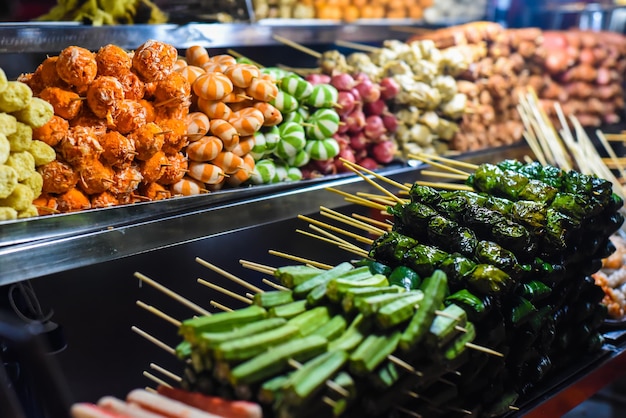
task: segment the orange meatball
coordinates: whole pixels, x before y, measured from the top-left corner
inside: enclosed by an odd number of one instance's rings
[[[164,143],[164,134],[161,128],[155,123],[151,122],[130,133],[128,137],[134,142],[136,154],[135,158],[143,161],[148,159],[161,150]]]
[[[133,160],[136,153],[133,140],[123,135],[116,131],[110,131],[98,138],[103,150],[101,158],[105,163],[114,167],[121,167],[129,165]]]
[[[81,113],[76,117],[70,121],[69,120],[70,127],[75,127],[79,126],[86,127],[93,129],[96,136],[104,135],[107,131],[107,121],[103,118],[99,118],[94,115],[91,111],[88,106],[83,106]]]
[[[61,79],[71,85],[77,87],[86,86],[93,82],[96,77],[98,68],[94,54],[90,51],[84,48],[76,46],[70,46],[60,51],[56,65],[56,71]]]
[[[66,161],[74,167],[79,168],[89,164],[101,156],[103,149],[98,140],[95,134],[95,130],[90,127],[76,126],[70,128],[66,137],[58,144],[57,149]]]
[[[142,196],[144,196],[149,199],[153,201],[167,199],[171,197],[171,192],[159,183],[153,183],[155,182],[146,184],[140,186],[139,190]]]
[[[138,168],[143,178],[142,181],[144,183],[148,183],[157,182],[162,175],[168,163],[168,159],[164,152],[159,151],[150,158],[144,161],[139,162]]]
[[[46,124],[39,128],[33,128],[33,132],[32,135],[33,139],[40,140],[53,147],[54,147],[66,136],[69,129],[69,122],[60,116],[54,115]]]
[[[112,44],[108,44],[99,49],[95,56],[99,75],[112,76],[117,77],[130,71],[132,63],[131,58],[128,52],[118,46]]]
[[[155,40],[148,40],[135,50],[132,59],[132,67],[142,80],[146,82],[158,81],[164,78],[173,71],[175,62],[178,58],[178,52],[174,46]]]
[[[71,212],[89,209],[92,206],[87,196],[82,192],[76,188],[71,188],[66,192],[58,196],[57,195],[57,200],[58,210],[61,212]]]
[[[187,171],[188,167],[188,161],[186,157],[181,153],[175,153],[177,154],[167,156],[167,164],[164,168],[164,170],[158,182],[164,185],[172,185],[176,183],[182,179],[185,175]]]
[[[39,97],[53,105],[55,115],[57,115],[67,120],[70,120],[76,117],[80,112],[82,108],[82,100],[79,95],[71,91],[56,87],[46,87],[40,92]]]
[[[142,104],[146,111],[146,122],[154,122],[156,118],[156,112],[154,106],[150,101],[143,99],[139,101]]]
[[[43,84],[43,87],[66,87],[68,86],[66,82],[62,80],[57,71],[57,64],[59,57],[57,56],[52,56],[46,58],[37,68],[35,71],[35,76],[38,76]]]
[[[191,89],[191,85],[185,76],[178,72],[172,72],[157,83],[154,95],[155,104],[157,107],[162,106],[170,107],[185,106],[190,106]]]
[[[144,106],[140,102],[132,100],[125,100],[120,103],[115,113],[112,117],[110,129],[114,129],[123,134],[127,134],[146,124],[146,119],[147,112]]]
[[[142,179],[142,176],[137,167],[131,165],[114,170],[113,182],[109,189],[110,192],[116,195],[121,202],[128,202],[129,195],[133,193],[138,187]]]
[[[124,100],[124,89],[122,85],[115,77],[107,76],[100,76],[91,83],[87,91],[87,103],[92,112],[97,116],[101,118],[104,118],[113,114],[122,100]]]
[[[108,190],[113,182],[114,171],[110,166],[102,164],[99,160],[94,160],[88,165],[82,167],[79,173],[79,180],[78,185],[81,190],[88,195],[100,193]]]
[[[164,133],[164,142],[162,149],[166,154],[171,155],[180,151],[188,142],[186,134],[187,134],[187,125],[184,119],[165,119],[165,120],[158,122],[158,124]]]
[[[144,97],[145,89],[144,83],[142,82],[136,74],[130,71],[128,71],[118,76],[117,77],[118,81],[122,84],[124,91],[125,98],[131,100],[140,100]]]
[[[116,195],[108,191],[104,191],[104,192],[94,195],[90,197],[91,205],[92,208],[103,208],[108,207],[115,206],[120,204],[119,200]]]
[[[42,192],[56,194],[63,193],[74,187],[77,183],[79,179],[78,173],[68,164],[58,160],[56,160],[38,167],[37,170],[41,175],[43,179],[43,185]]]

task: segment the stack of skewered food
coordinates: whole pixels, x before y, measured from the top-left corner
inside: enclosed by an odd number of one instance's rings
[[[604,294],[590,276],[614,249],[608,237],[622,225],[622,199],[613,192],[609,181],[534,163],[526,164],[509,160],[500,163],[475,166],[458,190],[442,191],[423,184],[399,185],[410,197],[385,206],[371,202],[372,207],[387,209],[393,220],[391,228],[367,228],[378,238],[359,240],[371,246],[360,251],[365,258],[332,266],[293,265],[266,269],[278,282],[273,290],[256,289],[256,294],[238,298],[250,306],[183,321],[179,328],[184,341],[175,350],[186,365],[181,385],[187,390],[258,402],[273,416],[388,416],[392,412],[430,416],[498,416],[510,411],[514,403],[552,374],[601,349],[604,340],[598,330],[606,315],[606,307],[600,303]],[[344,240],[337,240],[341,248],[352,247]]]

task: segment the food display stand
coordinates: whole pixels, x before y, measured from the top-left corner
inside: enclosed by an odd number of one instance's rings
[[[268,253],[269,249],[297,251],[330,263],[345,259],[345,254],[322,243],[308,241],[294,232],[302,223],[296,216],[316,214],[320,206],[351,211],[364,210],[347,203],[342,197],[326,190],[329,186],[352,194],[369,187],[357,176],[345,174],[298,182],[227,190],[208,194],[44,217],[0,224],[0,287],[28,281],[32,283],[43,305],[55,311],[52,319],[64,328],[68,348],[56,354],[75,400],[96,400],[102,394],[124,395],[129,389],[147,384],[141,372],[152,362],[173,368],[180,366],[177,360],[130,332],[133,325],[151,329],[174,345],[177,334],[135,306],[137,300],[148,297],[146,302],[165,305],[175,316],[182,317],[190,313],[158,294],[146,293],[132,276],[137,270],[184,294],[191,295],[200,303],[208,301],[198,290],[196,279],[207,273],[194,263],[194,257],[208,258],[227,270],[242,272],[238,262],[243,258],[268,264],[277,263]],[[18,54],[44,54],[57,51],[72,43],[95,50],[105,42],[132,49],[148,38],[167,40],[180,49],[197,44],[216,49],[241,48],[248,50],[279,47],[272,35],[280,35],[301,43],[332,45],[337,39],[365,43],[375,43],[381,40],[406,38],[408,34],[386,25],[360,24],[297,25],[235,24],[140,25],[97,28],[71,24],[0,25],[0,59]],[[606,342],[600,352],[585,358],[537,387],[509,416],[560,416],[621,376],[626,362],[626,333],[619,325],[605,328]],[[461,155],[460,160],[477,163],[524,157],[531,152],[527,145],[517,145]],[[421,165],[398,162],[383,169],[380,173],[399,183],[412,183],[420,178]]]

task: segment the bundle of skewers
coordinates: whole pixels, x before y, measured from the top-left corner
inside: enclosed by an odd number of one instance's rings
[[[385,218],[345,214],[322,207],[319,214],[333,220],[334,225],[301,215],[314,232],[297,230],[304,235],[324,241],[350,254],[351,261],[329,264],[275,251],[269,252],[292,261],[278,268],[241,259],[242,266],[273,278],[256,287],[251,276],[242,279],[199,257],[197,262],[234,282],[229,290],[201,278],[198,282],[232,298],[231,304],[210,303],[221,312],[212,313],[138,272],[134,276],[190,307],[197,316],[180,321],[141,301],[137,304],[177,327],[183,341],[173,348],[135,326],[134,331],[181,359],[183,371],[174,383],[187,391],[259,403],[265,416],[501,416],[523,405],[525,395],[559,370],[601,350],[604,340],[598,330],[606,316],[606,306],[600,303],[604,295],[591,276],[614,249],[609,238],[623,223],[621,197],[613,192],[611,181],[546,165],[508,160],[495,164],[472,165],[438,157],[414,155],[435,169],[447,181],[400,184],[352,163],[343,162],[379,192],[350,194],[331,188],[345,197],[346,201],[372,209]],[[397,191],[386,190],[376,180],[390,183]],[[167,382],[151,378],[160,387]]]

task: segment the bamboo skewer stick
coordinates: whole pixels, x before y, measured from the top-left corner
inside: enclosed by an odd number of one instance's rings
[[[454,166],[468,169],[473,171],[477,169],[478,165],[471,163],[449,158],[439,155],[433,154],[418,153],[416,154],[409,154],[408,157],[410,158],[423,157],[432,160],[445,163],[449,166]]]
[[[146,332],[135,326],[132,326],[131,329],[133,331],[154,344],[165,351],[173,355],[176,355],[176,350],[155,337],[154,337]]]
[[[317,235],[310,232],[298,229],[295,231],[297,232],[307,236],[329,243],[333,245],[342,245],[341,243],[335,240]]]
[[[211,300],[210,302],[211,306],[212,306],[223,311],[230,312],[234,310],[216,301]]]
[[[387,207],[383,205],[377,204],[368,200],[352,194],[333,188],[327,188],[326,190],[330,191],[337,194],[344,196],[346,199],[346,201],[375,209],[386,210]]]
[[[150,368],[159,372],[171,379],[177,382],[181,382],[182,378],[179,376],[173,373],[154,363],[150,363]]]
[[[381,229],[349,216],[341,213],[322,206],[320,209],[322,214],[328,213],[334,215],[343,220],[347,223],[357,228],[371,233],[380,235],[384,233],[385,231]]]
[[[438,177],[450,179],[463,181],[467,179],[467,176],[466,176],[459,174],[453,173],[449,173],[437,171],[425,170],[420,171],[421,176],[422,175],[434,177]]]
[[[198,278],[196,282],[219,292],[232,297],[240,301],[248,304],[252,304],[251,300],[240,295],[236,293],[222,287],[209,282],[200,278]]]
[[[446,170],[450,172],[465,176],[465,178],[469,177],[470,173],[464,171],[453,167],[449,165],[440,163],[436,161],[436,158],[433,158],[429,155],[416,155],[412,154],[407,157],[411,158],[416,159],[432,166]]]
[[[278,256],[283,258],[302,263],[303,264],[308,264],[315,267],[328,270],[332,268],[333,266],[323,263],[297,256],[292,255],[285,253],[273,250],[269,250],[269,254]]]
[[[379,195],[373,193],[361,192],[357,192],[357,195],[378,203],[384,204],[387,206],[393,206],[397,203],[406,203],[407,199],[398,198],[401,200],[394,199],[394,200],[389,199],[387,196]],[[403,191],[399,192],[402,193]]]
[[[623,165],[613,149],[608,142],[604,134],[600,130],[596,130],[596,134],[602,145],[605,150],[609,156],[615,163],[622,178],[626,178],[626,171]]]
[[[352,213],[352,217],[370,224],[375,225],[386,231],[388,231],[392,229],[392,225],[386,222],[381,221],[371,218],[365,216],[357,213]]]
[[[338,46],[345,47],[361,51],[368,52],[377,52],[381,50],[381,48],[363,44],[353,42],[349,41],[340,40],[336,40],[335,43]]]
[[[196,304],[169,289],[146,276],[138,272],[135,272],[134,276],[138,278],[142,281],[150,285],[163,293],[193,310],[203,315],[209,316],[212,314]]]
[[[316,58],[319,59],[322,57],[322,54],[317,51],[311,49],[297,43],[287,38],[277,35],[273,35],[273,38],[277,41],[298,50]]]
[[[359,176],[371,185],[379,190],[385,194],[393,200],[400,202],[403,201],[399,197],[387,190],[366,176],[353,166],[349,164],[344,164],[344,166]]]
[[[290,290],[290,289],[286,287],[276,283],[266,278],[262,279],[262,282],[273,288],[277,290]]]
[[[298,218],[314,224],[342,234],[350,237],[358,241],[366,244],[371,245],[373,241],[372,239],[366,238],[356,234],[346,231],[334,226],[317,220],[303,215],[298,215]]]
[[[400,190],[407,189],[405,185],[397,182],[382,175],[345,159],[341,158],[340,160],[346,165],[353,168],[357,169],[357,170],[368,174],[395,187],[396,187]]]
[[[258,293],[263,291],[263,290],[249,283],[218,267],[196,256],[196,261],[200,264],[212,270],[236,283],[253,291]]]
[[[622,133],[617,134],[609,133],[604,133],[605,137],[607,140],[608,141],[621,142],[625,142],[626,140],[626,134]]]
[[[168,387],[168,388],[172,388],[174,387],[170,384],[161,379],[147,371],[143,371],[143,376],[146,377],[151,380],[158,385]]]
[[[458,190],[475,191],[472,187],[465,185],[457,184],[453,183],[439,182],[418,181],[415,183],[423,186],[427,186],[435,188],[451,190]]]
[[[136,303],[139,306],[148,311],[165,320],[173,325],[180,328],[181,322],[168,315],[154,307],[150,305],[148,305],[141,301],[137,300]]]
[[[342,249],[364,258],[370,258],[369,254],[366,250],[362,249],[358,249],[340,244],[339,243],[338,248]]]
[[[241,259],[239,261],[242,266],[249,269],[257,271],[263,273],[272,275],[276,272],[276,268],[269,266],[264,265],[254,262]]]

